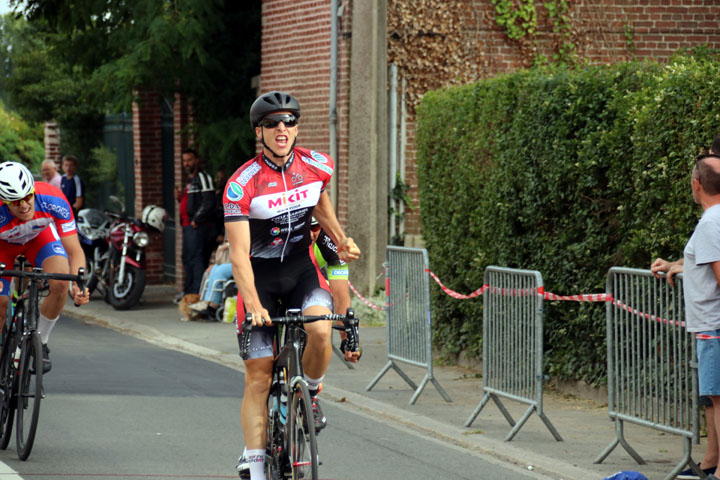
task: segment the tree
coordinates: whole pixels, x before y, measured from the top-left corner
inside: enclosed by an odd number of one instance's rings
[[[30,77],[31,71],[28,65],[23,88],[12,89],[17,104],[34,111],[70,112],[73,98],[62,96],[61,82],[71,82],[83,90],[78,97],[94,111],[127,111],[139,88],[153,88],[169,99],[178,91],[191,99],[196,123],[193,127],[199,149],[214,167],[235,168],[239,158],[247,158],[254,153],[254,139],[249,125],[248,110],[255,94],[250,85],[251,77],[259,73],[261,0],[244,1],[220,0],[111,0],[100,2],[90,0],[68,1],[20,0],[12,3],[28,20],[39,36],[44,35],[51,64],[58,61],[59,80]],[[41,102],[28,95],[33,87],[41,90]],[[61,125],[68,124],[70,117],[63,121],[56,117]]]

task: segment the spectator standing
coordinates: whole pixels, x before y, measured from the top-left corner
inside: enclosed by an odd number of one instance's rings
[[[77,216],[77,212],[84,207],[84,186],[80,176],[76,174],[77,166],[77,160],[75,156],[67,155],[62,158],[62,168],[64,172],[61,181],[61,188],[73,210],[74,215]]]
[[[197,294],[199,290],[203,273],[207,267],[215,240],[213,236],[214,230],[214,218],[216,206],[215,199],[215,192],[212,177],[201,169],[199,156],[194,149],[185,149],[182,154],[182,165],[188,176],[188,182],[184,188],[175,187],[175,193],[176,199],[179,203],[179,210],[183,236],[182,241],[182,260],[185,271],[184,290],[176,299],[176,303],[186,294],[192,293]]]
[[[652,272],[667,272],[670,281],[670,273],[684,272],[683,290],[685,299],[686,319],[687,330],[696,334],[698,365],[699,393],[710,398],[713,407],[706,409],[706,420],[708,424],[708,447],[700,467],[708,475],[707,479],[717,479],[716,472],[720,449],[718,445],[717,434],[720,429],[720,415],[714,415],[720,406],[720,371],[716,367],[720,359],[720,156],[710,153],[696,157],[691,180],[691,185],[694,201],[703,207],[703,214],[687,244],[681,261],[669,262],[658,258],[651,267]],[[676,478],[700,478],[691,471],[684,471]]]
[[[46,182],[51,185],[61,190],[62,176],[58,171],[56,163],[52,160],[44,160],[41,165],[41,173]]]
[[[221,169],[216,172],[215,183],[216,206],[215,217],[215,241],[219,248],[225,240],[224,229],[223,195],[228,178],[224,170]]]

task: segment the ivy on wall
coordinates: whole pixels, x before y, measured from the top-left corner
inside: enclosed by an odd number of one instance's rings
[[[480,78],[481,61],[477,44],[479,40],[473,28],[476,19],[474,10],[463,0],[389,0],[387,21],[388,37],[388,62],[397,65],[401,75],[407,82],[407,104],[412,113],[423,94],[430,90],[449,85],[461,85]]]
[[[491,0],[495,10],[495,21],[497,25],[503,28],[508,38],[523,45],[523,53],[526,63],[536,64],[553,63],[573,63],[577,62],[576,34],[571,23],[570,10],[570,0],[548,0],[537,6],[535,0]],[[538,35],[548,31],[553,41],[553,53],[551,58],[539,53],[537,47]],[[543,21],[547,27],[543,28]]]

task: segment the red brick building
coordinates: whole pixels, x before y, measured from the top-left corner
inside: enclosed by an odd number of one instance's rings
[[[720,48],[719,11],[714,0],[554,0],[557,14],[548,11],[545,2],[536,1],[536,17],[530,21],[536,31],[511,38],[507,29],[501,26],[492,0],[337,0],[334,6],[332,0],[264,0],[262,6],[262,51],[260,91],[287,90],[298,98],[302,107],[302,119],[298,144],[332,154],[336,162],[336,181],[331,190],[340,221],[363,250],[363,258],[353,266],[352,282],[363,290],[372,289],[385,257],[384,247],[391,237],[388,203],[389,188],[398,169],[408,186],[413,204],[418,205],[414,141],[414,106],[424,91],[452,84],[465,83],[526,67],[539,60],[569,53],[594,63],[609,63],[632,59],[668,60],[678,49],[705,45]],[[158,112],[155,106],[134,108],[136,184],[136,208],[158,200],[160,180],[156,169]],[[398,227],[407,232],[406,244],[421,244],[420,207],[406,212],[406,220]],[[390,105],[388,66],[392,61],[398,65],[398,100],[395,111]],[[175,132],[179,132],[190,120],[190,114],[177,100],[175,106]],[[174,179],[181,177],[179,153],[184,141],[176,137]],[[177,286],[182,273],[177,239]],[[395,144],[397,160],[391,161],[387,149]],[[333,30],[333,12],[338,22]]]

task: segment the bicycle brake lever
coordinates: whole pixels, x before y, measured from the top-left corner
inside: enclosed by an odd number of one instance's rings
[[[77,279],[76,283],[83,296],[85,295],[84,288],[84,276],[85,270],[82,266],[78,270]],[[74,306],[76,307],[80,307],[81,305],[74,302]]]
[[[245,319],[242,324],[240,333],[241,355],[242,360],[248,360],[249,356],[250,343],[251,339],[252,323],[252,313],[246,313]]]

